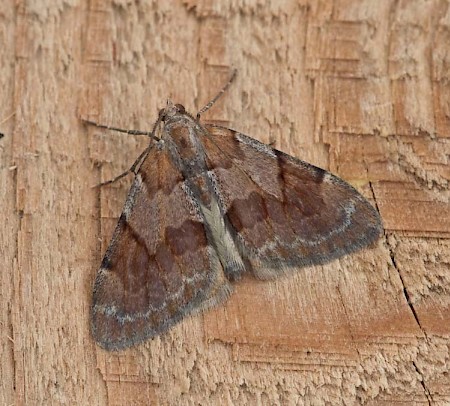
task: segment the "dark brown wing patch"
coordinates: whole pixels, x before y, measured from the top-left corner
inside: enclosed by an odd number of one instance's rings
[[[123,213],[96,278],[92,310],[92,333],[97,342],[106,349],[115,350],[128,347],[163,332],[188,314],[220,299],[217,295],[226,296],[230,289],[214,249],[209,243],[202,217],[189,195],[183,178],[167,155],[167,151],[154,148],[141,167],[128,196]]]
[[[302,266],[325,263],[363,247],[377,239],[382,230],[380,218],[375,209],[350,185],[328,172],[269,147],[255,140],[233,131],[219,126],[205,126],[211,135],[205,139],[208,162],[216,180],[223,208],[239,242],[242,253],[250,262],[256,275],[262,278],[272,278],[291,266]]]

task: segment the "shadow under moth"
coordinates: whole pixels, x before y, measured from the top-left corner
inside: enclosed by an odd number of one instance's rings
[[[188,315],[224,302],[232,291],[231,283],[246,273],[265,280],[273,279],[296,268],[325,263],[360,249],[375,241],[383,230],[379,214],[352,186],[330,173],[286,154],[236,131],[216,125],[201,124],[199,118],[229,86],[234,76],[219,94],[194,117],[182,105],[169,103],[161,112],[151,132],[130,131],[94,124],[100,127],[149,136],[150,143],[129,171],[106,183],[110,183],[131,172],[136,174],[111,241],[97,274],[94,286],[91,319],[92,334],[97,344],[108,350],[124,349],[164,332]]]

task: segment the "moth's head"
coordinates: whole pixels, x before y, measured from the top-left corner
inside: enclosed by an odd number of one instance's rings
[[[159,111],[159,120],[163,121],[163,122],[168,120],[169,118],[173,117],[178,114],[183,114],[187,113],[183,105],[179,104],[173,104],[172,100],[167,100],[167,106]]]

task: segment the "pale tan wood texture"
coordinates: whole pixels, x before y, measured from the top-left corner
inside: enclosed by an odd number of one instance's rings
[[[330,1],[234,2],[199,0],[157,2],[120,0],[24,1],[0,2],[0,120],[16,113],[0,125],[0,183],[2,198],[0,329],[0,404],[160,405],[326,405],[330,404],[403,405],[441,405],[450,404],[450,230],[449,187],[450,171],[450,1],[441,0],[419,1]],[[149,141],[142,137],[131,137],[84,126],[82,117],[125,128],[149,130],[168,96],[195,114],[223,84],[234,66],[240,74],[230,90],[203,118],[218,121],[302,159],[330,170],[354,184],[380,210],[387,233],[373,248],[325,265],[303,269],[275,282],[241,281],[225,306],[188,319],[163,336],[121,353],[106,353],[94,345],[89,332],[89,309],[93,279],[122,207],[131,178],[99,190],[91,187],[127,169]]]

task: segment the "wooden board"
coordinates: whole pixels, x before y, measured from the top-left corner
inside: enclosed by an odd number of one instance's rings
[[[445,405],[450,403],[450,191],[450,2],[446,0],[416,1],[333,1],[233,2],[202,0],[167,1],[89,0],[58,2],[7,0],[0,3],[0,133],[0,179],[3,231],[0,235],[0,353],[0,404],[161,405],[207,404],[314,405],[337,404],[396,405]],[[202,119],[223,123],[298,157],[336,173],[356,186],[381,212],[386,233],[375,247],[325,265],[308,268],[274,282],[262,282],[247,278],[236,285],[235,293],[224,306],[188,319],[164,335],[135,348],[117,353],[108,353],[95,346],[89,332],[89,310],[93,280],[123,204],[131,178],[101,189],[91,187],[126,170],[147,144],[145,137],[125,136],[83,125],[81,117],[124,128],[150,130],[167,97],[185,105],[194,114],[213,96],[236,67],[239,76],[231,88]]]

